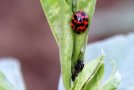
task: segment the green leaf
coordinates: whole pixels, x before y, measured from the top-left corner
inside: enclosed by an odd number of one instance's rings
[[[92,18],[95,10],[96,2],[98,0],[79,0],[77,6],[77,10],[81,10],[87,13],[87,15],[88,13],[91,21]]]
[[[69,90],[71,86],[71,61],[73,49],[73,34],[72,30],[70,26],[70,20],[73,13],[72,14],[72,10],[69,6],[71,5],[71,0],[65,0],[67,1],[63,0],[41,0],[41,3],[43,7],[45,13],[50,26],[54,36],[55,36],[57,42],[59,46],[60,54],[61,69],[64,85],[66,89],[67,90]]]
[[[72,0],[72,12],[76,12],[77,8],[77,4],[78,0]]]
[[[100,84],[103,78],[104,74],[104,64],[102,64],[98,70],[92,78],[88,80],[88,81],[84,86],[82,90],[98,90],[100,86]]]
[[[8,82],[0,81],[0,90],[14,90],[16,89],[12,89],[7,83]]]
[[[60,4],[60,0],[40,0],[41,3],[44,11],[46,15],[46,17],[47,19],[53,34],[58,44],[59,40],[60,29],[59,24],[60,20],[59,22],[60,11],[60,7],[61,9]]]
[[[74,66],[76,62],[79,58],[82,59],[83,59],[85,51],[85,48],[87,43],[88,37],[88,33],[89,29],[84,33],[82,34],[74,34],[74,50],[72,59],[73,61],[72,62]],[[96,4],[96,0],[78,0],[77,5],[77,11],[80,11],[81,10],[87,13],[89,17],[89,28],[90,28],[91,21],[94,13]],[[82,57],[81,58],[79,57],[80,53],[82,53]]]
[[[108,79],[100,90],[117,90],[117,88],[119,85],[121,81],[121,76],[119,72],[118,71],[115,73]]]
[[[77,3],[77,0],[45,0],[41,0],[41,3],[44,11],[46,15],[47,19],[52,31],[55,38],[58,44],[60,52],[60,55],[61,69],[64,85],[66,89],[67,90],[69,90],[71,86],[71,66],[73,67],[78,59],[81,52],[82,52],[82,58],[84,55],[84,53],[87,40],[88,34],[88,30],[83,34],[80,35],[76,34],[73,32],[71,27],[70,26],[71,16],[72,18],[73,12],[71,12],[75,10],[79,10],[79,1],[81,2],[83,1],[79,0]],[[92,10],[90,10],[91,8],[95,8],[95,3],[94,6],[90,7],[89,7],[89,12],[86,13],[88,13],[92,16],[94,11]],[[85,11],[84,8],[88,6],[83,6],[83,11]],[[88,2],[92,4],[94,2]],[[88,23],[91,23],[91,19],[90,22]],[[78,4],[78,9],[77,7]],[[86,2],[87,4],[87,1]],[[84,51],[81,51],[82,50]]]
[[[72,0],[65,0],[68,5],[70,8],[71,10],[72,8]]]
[[[72,88],[70,89],[73,90],[81,90],[82,88],[88,80],[92,78],[98,70],[103,63],[104,55],[101,56],[95,60],[92,61],[85,65],[82,71],[80,72],[82,73],[79,73],[76,79]]]
[[[73,14],[71,10],[65,2],[64,0],[61,0],[60,4],[61,3],[60,7],[61,5],[60,16],[60,22],[61,20],[60,29],[61,29],[59,43],[60,53],[61,69],[63,79],[64,85],[66,89],[67,90],[69,90],[71,87],[71,73],[72,75],[71,70],[71,62],[73,50],[73,42],[74,42],[73,38],[73,34],[72,30],[70,26],[70,21],[72,14]]]

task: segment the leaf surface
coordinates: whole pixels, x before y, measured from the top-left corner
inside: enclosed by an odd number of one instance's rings
[[[80,72],[82,73],[79,73],[76,79],[72,88],[70,89],[73,90],[81,90],[87,81],[91,79],[95,74],[103,63],[104,55],[103,55],[98,58],[86,64],[85,65],[82,71]]]
[[[92,78],[88,80],[88,81],[84,86],[82,90],[98,90],[99,88],[104,75],[104,64],[102,64],[98,70]]]

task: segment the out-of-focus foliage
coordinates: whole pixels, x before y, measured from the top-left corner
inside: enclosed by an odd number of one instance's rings
[[[7,80],[3,73],[1,71],[0,74],[0,90],[14,90],[16,89],[12,86],[11,85]]]

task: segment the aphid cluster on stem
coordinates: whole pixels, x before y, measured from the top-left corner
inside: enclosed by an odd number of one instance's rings
[[[88,16],[85,12],[81,11],[78,11],[75,13],[74,14],[72,17],[71,22],[71,26],[74,32],[78,34],[85,32],[88,27],[88,20],[89,22]]]
[[[72,81],[76,80],[75,79],[81,71],[83,69],[84,65],[83,61],[78,60],[75,66],[74,65],[74,69],[72,73]]]

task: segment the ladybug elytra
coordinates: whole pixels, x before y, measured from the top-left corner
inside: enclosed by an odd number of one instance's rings
[[[88,20],[89,22],[88,16],[85,12],[81,11],[77,11],[72,17],[71,22],[71,26],[74,32],[76,32],[78,34],[85,32],[88,27]]]

